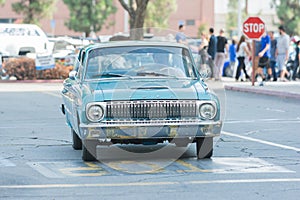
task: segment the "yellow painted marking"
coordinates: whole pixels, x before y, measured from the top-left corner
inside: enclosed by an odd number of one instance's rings
[[[63,168],[58,170],[61,172],[69,176],[74,176],[78,177],[85,176],[102,176],[107,174],[107,172],[103,170],[104,169],[95,164],[86,162],[84,163],[89,167],[81,167]],[[93,173],[86,173],[86,171],[97,171]],[[82,172],[83,171],[85,172]]]
[[[117,162],[109,162],[105,163],[106,165],[115,170],[122,172],[133,174],[152,174],[159,173],[163,171],[164,171],[162,167],[154,163],[145,162],[131,161],[119,161]],[[137,168],[132,168],[132,165],[141,166],[145,166],[150,168],[150,170],[141,170]],[[125,165],[124,167],[121,165]],[[127,164],[127,168],[126,166]]]
[[[185,167],[189,169],[187,170],[178,170],[176,171],[180,173],[187,172],[202,172],[206,173],[213,172],[213,170],[207,170],[201,169],[191,164],[181,160],[177,160],[176,162]]]
[[[178,126],[172,126],[170,127],[170,131],[169,135],[171,138],[175,138],[177,136],[177,132]]]

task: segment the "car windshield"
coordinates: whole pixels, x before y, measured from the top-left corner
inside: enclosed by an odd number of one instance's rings
[[[129,47],[117,47],[93,49],[89,53],[87,62],[87,66],[85,74],[85,79],[114,78],[130,77],[165,78],[171,77],[176,78],[195,78],[196,74],[193,65],[192,59],[188,50],[184,48],[164,46],[133,46]]]

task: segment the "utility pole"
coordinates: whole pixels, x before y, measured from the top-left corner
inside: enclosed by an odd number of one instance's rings
[[[245,0],[245,12],[248,17],[248,0]]]
[[[129,33],[128,20],[128,13],[124,8],[124,33]],[[125,3],[128,4],[128,0],[125,0]]]
[[[238,25],[238,38],[240,38],[242,34],[242,0],[238,0],[238,23],[237,21]]]

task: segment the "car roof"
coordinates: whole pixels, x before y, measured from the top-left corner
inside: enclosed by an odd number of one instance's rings
[[[138,46],[154,46],[152,47],[158,46],[162,46],[177,47],[184,48],[188,49],[188,45],[187,47],[186,45],[174,42],[160,41],[139,41],[131,40],[129,41],[112,41],[100,43],[95,44],[91,44],[85,47],[86,50],[89,50],[99,48],[115,47],[119,47]]]

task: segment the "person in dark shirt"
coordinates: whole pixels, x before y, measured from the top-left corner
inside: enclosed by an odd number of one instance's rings
[[[215,61],[214,75],[215,80],[221,80],[222,75],[223,67],[225,60],[225,52],[228,52],[228,43],[226,37],[224,37],[224,30],[222,29],[221,28],[219,36],[217,36],[217,45]]]
[[[296,47],[295,49],[296,53],[295,55],[294,66],[292,80],[296,80],[297,77],[299,77],[299,71],[298,73],[299,68],[300,52],[300,40],[299,38],[297,42],[296,43]]]
[[[208,47],[207,51],[210,56],[211,56],[212,60],[216,59],[215,58],[216,50],[216,38],[214,34],[214,30],[215,29],[211,28],[209,30],[210,37],[209,40]]]

